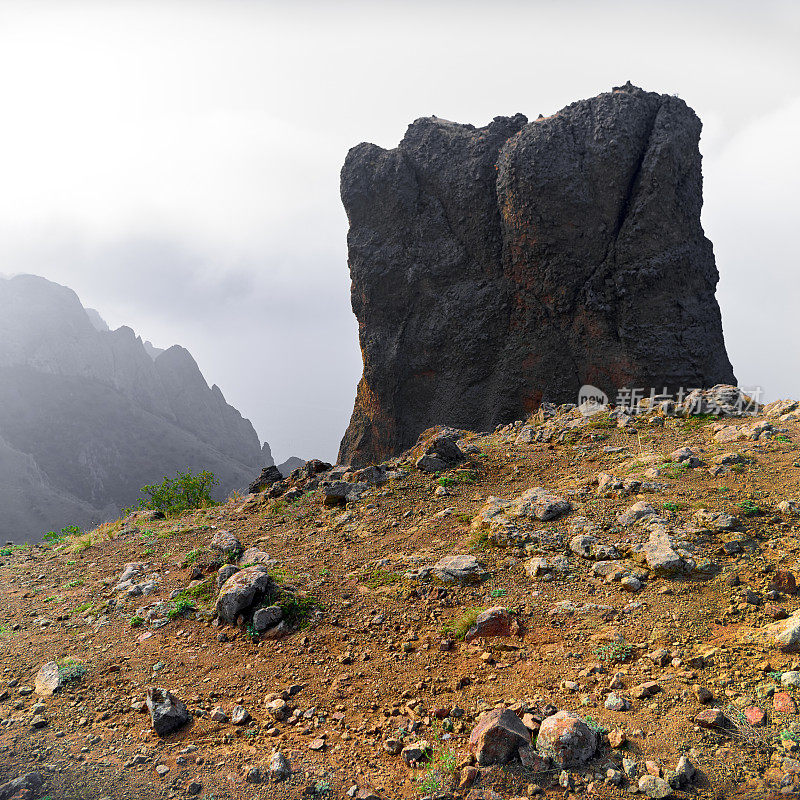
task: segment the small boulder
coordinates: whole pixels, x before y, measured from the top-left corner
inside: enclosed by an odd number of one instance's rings
[[[560,711],[555,714],[546,718],[542,723],[536,741],[536,746],[539,751],[551,757],[559,766],[576,765],[581,764],[592,758],[597,748],[597,735],[580,716],[568,711]]]
[[[61,689],[63,685],[58,665],[54,662],[48,662],[41,667],[38,672],[35,679],[35,691],[37,695],[44,696],[50,696]]]
[[[658,800],[669,797],[672,793],[672,789],[668,782],[661,778],[650,774],[646,774],[641,777],[638,782],[639,791],[649,797]]]
[[[571,502],[541,487],[534,487],[527,490],[510,504],[507,512],[510,516],[523,517],[530,517],[540,521],[548,521],[556,519],[573,510]]]
[[[519,748],[530,744],[530,732],[515,713],[506,709],[495,709],[482,715],[470,736],[469,744],[470,752],[474,755],[479,766],[487,766],[506,763],[517,754]]]
[[[639,501],[631,506],[624,512],[617,517],[617,522],[621,525],[626,526],[630,526],[639,521],[646,518],[656,516],[658,512],[651,504],[644,501]]]
[[[231,624],[235,622],[238,616],[249,609],[256,601],[270,592],[273,587],[273,582],[264,565],[258,564],[241,570],[227,579],[220,589],[216,604],[216,614],[223,621]]]
[[[485,568],[473,555],[459,555],[457,556],[448,556],[441,559],[433,566],[432,571],[435,576],[444,582],[477,583],[484,579],[488,574]]]
[[[430,473],[443,471],[463,462],[467,458],[453,437],[445,435],[437,435],[424,446],[424,453],[416,460],[415,465],[419,470]]]
[[[283,618],[283,614],[282,610],[279,606],[273,605],[260,608],[255,611],[252,622],[254,628],[258,633],[262,633],[279,624]]]
[[[259,476],[249,485],[247,490],[248,494],[255,494],[263,491],[267,489],[273,484],[282,480],[283,476],[275,465],[263,468]]]
[[[712,708],[701,712],[694,718],[694,722],[701,727],[709,729],[722,728],[726,725],[726,719],[722,711],[716,708]]]
[[[218,569],[215,578],[215,587],[217,592],[225,582],[233,575],[239,571],[239,567],[227,563]]]
[[[158,736],[166,736],[184,726],[190,721],[191,717],[184,703],[179,700],[166,689],[153,687],[147,689],[146,705],[151,717],[152,726]]]
[[[417,742],[403,747],[401,751],[401,756],[408,767],[414,766],[429,759],[431,752],[431,748],[429,743],[423,739]]]
[[[236,536],[226,530],[218,530],[211,539],[210,548],[221,552],[226,556],[233,556],[241,551],[242,547],[240,542]]]
[[[367,483],[361,482],[333,481],[324,481],[322,485],[323,495],[323,505],[330,506],[343,505],[347,503],[358,499],[369,487]]]
[[[487,609],[477,616],[475,625],[471,627],[465,636],[465,641],[469,642],[477,638],[502,637],[508,637],[512,635],[513,617],[508,608],[498,606]]]

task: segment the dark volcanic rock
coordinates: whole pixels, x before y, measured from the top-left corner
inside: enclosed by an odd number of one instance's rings
[[[282,480],[283,477],[277,466],[271,465],[263,468],[260,474],[248,487],[247,492],[250,494],[261,492],[268,488],[275,483]]]
[[[643,91],[629,84],[528,124],[524,116],[499,117],[482,129],[434,118],[415,120],[398,147],[390,151],[365,143],[351,149],[342,172],[342,197],[350,223],[348,238],[353,310],[358,320],[364,368],[351,421],[340,448],[339,462],[358,464],[381,460],[413,445],[420,432],[437,423],[484,430],[523,416],[544,400],[576,403],[580,386],[593,383],[614,399],[621,387],[668,389],[736,382],[725,349],[715,289],[718,278],[711,245],[701,230],[700,120],[681,99]]]

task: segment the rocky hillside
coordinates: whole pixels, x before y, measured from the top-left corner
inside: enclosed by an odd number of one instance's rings
[[[581,385],[596,385],[613,400],[621,387],[670,391],[735,382],[725,347],[715,289],[718,278],[712,248],[700,225],[702,194],[699,118],[682,100],[627,85],[530,122],[524,116],[500,117],[481,129],[432,117],[415,120],[398,147],[388,151],[372,144],[360,144],[349,152],[341,175],[341,194],[350,224],[348,239],[353,309],[358,321],[364,368],[350,424],[338,454],[341,463],[373,463],[410,446],[423,430],[437,423],[485,430],[525,415],[544,401],[576,402]]]
[[[246,486],[265,463],[272,463],[267,446],[264,451],[250,422],[226,402],[218,386],[209,388],[190,353],[176,345],[164,351],[146,347],[129,327],[109,331],[96,311],[89,315],[72,290],[33,275],[0,280],[0,508],[0,540],[38,540],[44,532],[71,524],[86,526],[117,517],[121,508],[134,502],[140,487],[187,468],[212,470],[220,479],[219,496]]]
[[[235,503],[163,521],[140,514],[59,545],[0,550],[0,798],[25,790],[26,797],[155,798],[461,798],[472,800],[577,796],[717,799],[775,797],[800,792],[800,598],[797,593],[800,545],[800,404],[783,400],[754,416],[737,416],[738,390],[720,386],[685,403],[624,410],[545,406],[534,416],[487,434],[444,428],[428,431],[412,449],[378,466],[352,471],[311,460],[287,479],[266,469],[257,493]]]

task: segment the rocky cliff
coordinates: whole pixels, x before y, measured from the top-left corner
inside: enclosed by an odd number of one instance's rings
[[[121,507],[133,503],[141,486],[186,468],[211,470],[221,480],[216,494],[223,497],[236,488],[244,488],[270,457],[268,445],[263,448],[250,422],[226,402],[218,386],[208,386],[192,356],[182,347],[174,346],[153,356],[130,328],[107,331],[97,313],[88,313],[72,290],[32,275],[0,280],[0,537],[17,541],[39,538],[44,532],[70,524],[87,525],[115,516]]]
[[[671,390],[736,382],[724,344],[720,313],[714,294],[718,278],[711,244],[700,226],[702,192],[699,118],[680,98],[643,91],[628,84],[529,123],[524,116],[498,117],[483,129],[428,117],[413,122],[398,148],[388,151],[367,142],[350,150],[341,173],[341,194],[350,224],[348,239],[353,309],[358,321],[364,368],[352,416],[339,453],[340,462],[359,464],[381,459],[412,445],[421,431],[436,423],[485,430],[534,410],[541,401],[576,402],[580,386],[592,383],[613,398],[621,387]]]

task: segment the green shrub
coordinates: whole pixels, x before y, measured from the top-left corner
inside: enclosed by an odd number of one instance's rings
[[[608,733],[608,729],[597,720],[590,716],[585,716],[584,720],[587,726],[597,734],[601,735],[601,736]]]
[[[43,535],[43,540],[52,544],[56,544],[67,538],[81,535],[81,529],[75,525],[70,525],[65,527],[64,527],[58,532],[51,531]]]
[[[760,514],[762,510],[758,505],[749,500],[745,500],[737,504],[742,513],[746,516],[754,516]]]
[[[173,620],[177,617],[187,612],[196,610],[194,604],[189,600],[180,596],[175,599],[174,607],[168,611],[167,615],[168,619]]]
[[[141,616],[137,615],[130,620],[130,627],[135,628],[142,626],[144,624],[144,620]]]
[[[438,477],[436,482],[442,487],[459,484],[468,484],[475,483],[478,478],[477,472],[466,470],[460,470],[447,475]]]
[[[280,599],[275,604],[279,606],[283,613],[283,620],[290,626],[302,629],[308,624],[308,619],[311,613],[323,607],[313,596],[297,597],[287,593]]]
[[[185,473],[177,472],[175,478],[169,478],[165,476],[161,484],[144,485],[140,491],[147,497],[139,497],[138,509],[161,511],[170,517],[188,511],[218,505],[210,496],[211,488],[219,484],[219,480],[210,471],[203,471],[195,475],[188,469]],[[126,509],[124,513],[129,513],[133,509]]]
[[[594,651],[599,660],[610,663],[620,663],[626,661],[629,657],[634,649],[632,645],[625,643],[615,643],[611,644],[598,646]]]
[[[62,683],[76,682],[80,680],[85,676],[86,668],[79,662],[73,659],[67,659],[62,662],[58,663],[59,677]]]

